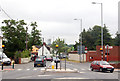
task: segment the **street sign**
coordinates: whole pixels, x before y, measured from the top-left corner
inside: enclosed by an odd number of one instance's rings
[[[81,54],[81,46],[77,46],[78,55],[79,54]],[[86,53],[85,52],[85,46],[82,46],[82,54]]]

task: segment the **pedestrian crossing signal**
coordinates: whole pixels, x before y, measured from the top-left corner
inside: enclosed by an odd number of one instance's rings
[[[58,48],[58,45],[56,45],[56,48]]]
[[[100,47],[100,51],[103,51],[102,47],[101,49]]]

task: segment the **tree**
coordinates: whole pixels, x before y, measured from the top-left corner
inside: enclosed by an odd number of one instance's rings
[[[88,29],[88,31],[85,30],[85,28],[81,34],[80,32],[80,37],[82,33],[82,44],[86,46],[88,49],[89,50],[94,50],[97,48],[95,47],[99,45],[100,47],[101,43],[101,26],[98,26],[96,25],[91,29],[92,28]],[[107,25],[104,25],[103,30],[103,45],[108,45],[106,44],[110,45],[113,45],[113,41],[111,36],[106,26]],[[77,51],[77,45],[81,45],[77,42],[76,43],[74,46],[76,51]]]
[[[64,52],[68,50],[67,43],[66,45],[65,41],[59,38],[54,41],[53,42],[51,46],[53,49],[54,50],[56,51],[57,49],[59,54],[62,52]],[[56,46],[57,45],[60,47],[56,48]]]
[[[32,26],[32,29],[31,34],[29,38],[28,47],[30,48],[34,45],[41,45],[42,44],[41,35],[41,31],[37,29],[37,23],[36,22],[32,22],[30,26]]]
[[[120,34],[116,33],[116,37],[113,39],[115,47],[116,46],[120,46]]]
[[[5,48],[5,52],[8,52],[6,54],[9,56],[13,56],[14,52],[18,50],[24,50],[25,46],[25,42],[26,38],[25,40],[26,33],[26,29],[25,31],[24,26],[27,24],[23,21],[25,20],[18,20],[20,21],[12,20],[5,20],[1,23],[5,25],[1,27],[1,29],[3,32],[3,36],[5,40],[4,39]]]

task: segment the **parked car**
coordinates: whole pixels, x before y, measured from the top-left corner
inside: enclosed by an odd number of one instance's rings
[[[105,71],[110,71],[112,74],[114,70],[114,67],[110,65],[107,61],[93,61],[90,66],[91,71],[95,70],[102,71],[102,72]]]
[[[51,56],[47,56],[46,60],[49,61],[53,61],[53,58]]]
[[[46,61],[45,56],[39,56],[41,57],[37,57],[34,62],[34,67],[41,66],[45,67],[46,65]]]
[[[59,64],[60,60],[58,57],[53,57],[53,61],[56,63],[57,61]]]
[[[5,53],[2,54],[2,52],[0,52],[0,63],[4,62],[2,63],[5,65],[11,65],[11,60],[7,57]]]
[[[31,54],[31,60],[34,61],[36,60],[34,59],[38,56],[36,54],[32,53]]]

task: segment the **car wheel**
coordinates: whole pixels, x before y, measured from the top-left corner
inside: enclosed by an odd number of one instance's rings
[[[102,68],[100,68],[99,71],[103,72]]]
[[[112,73],[113,73],[113,70],[109,71]]]
[[[36,65],[33,66],[36,67]]]
[[[93,71],[93,69],[94,68],[90,67],[91,71]]]
[[[41,65],[44,67],[45,67],[45,64]]]

